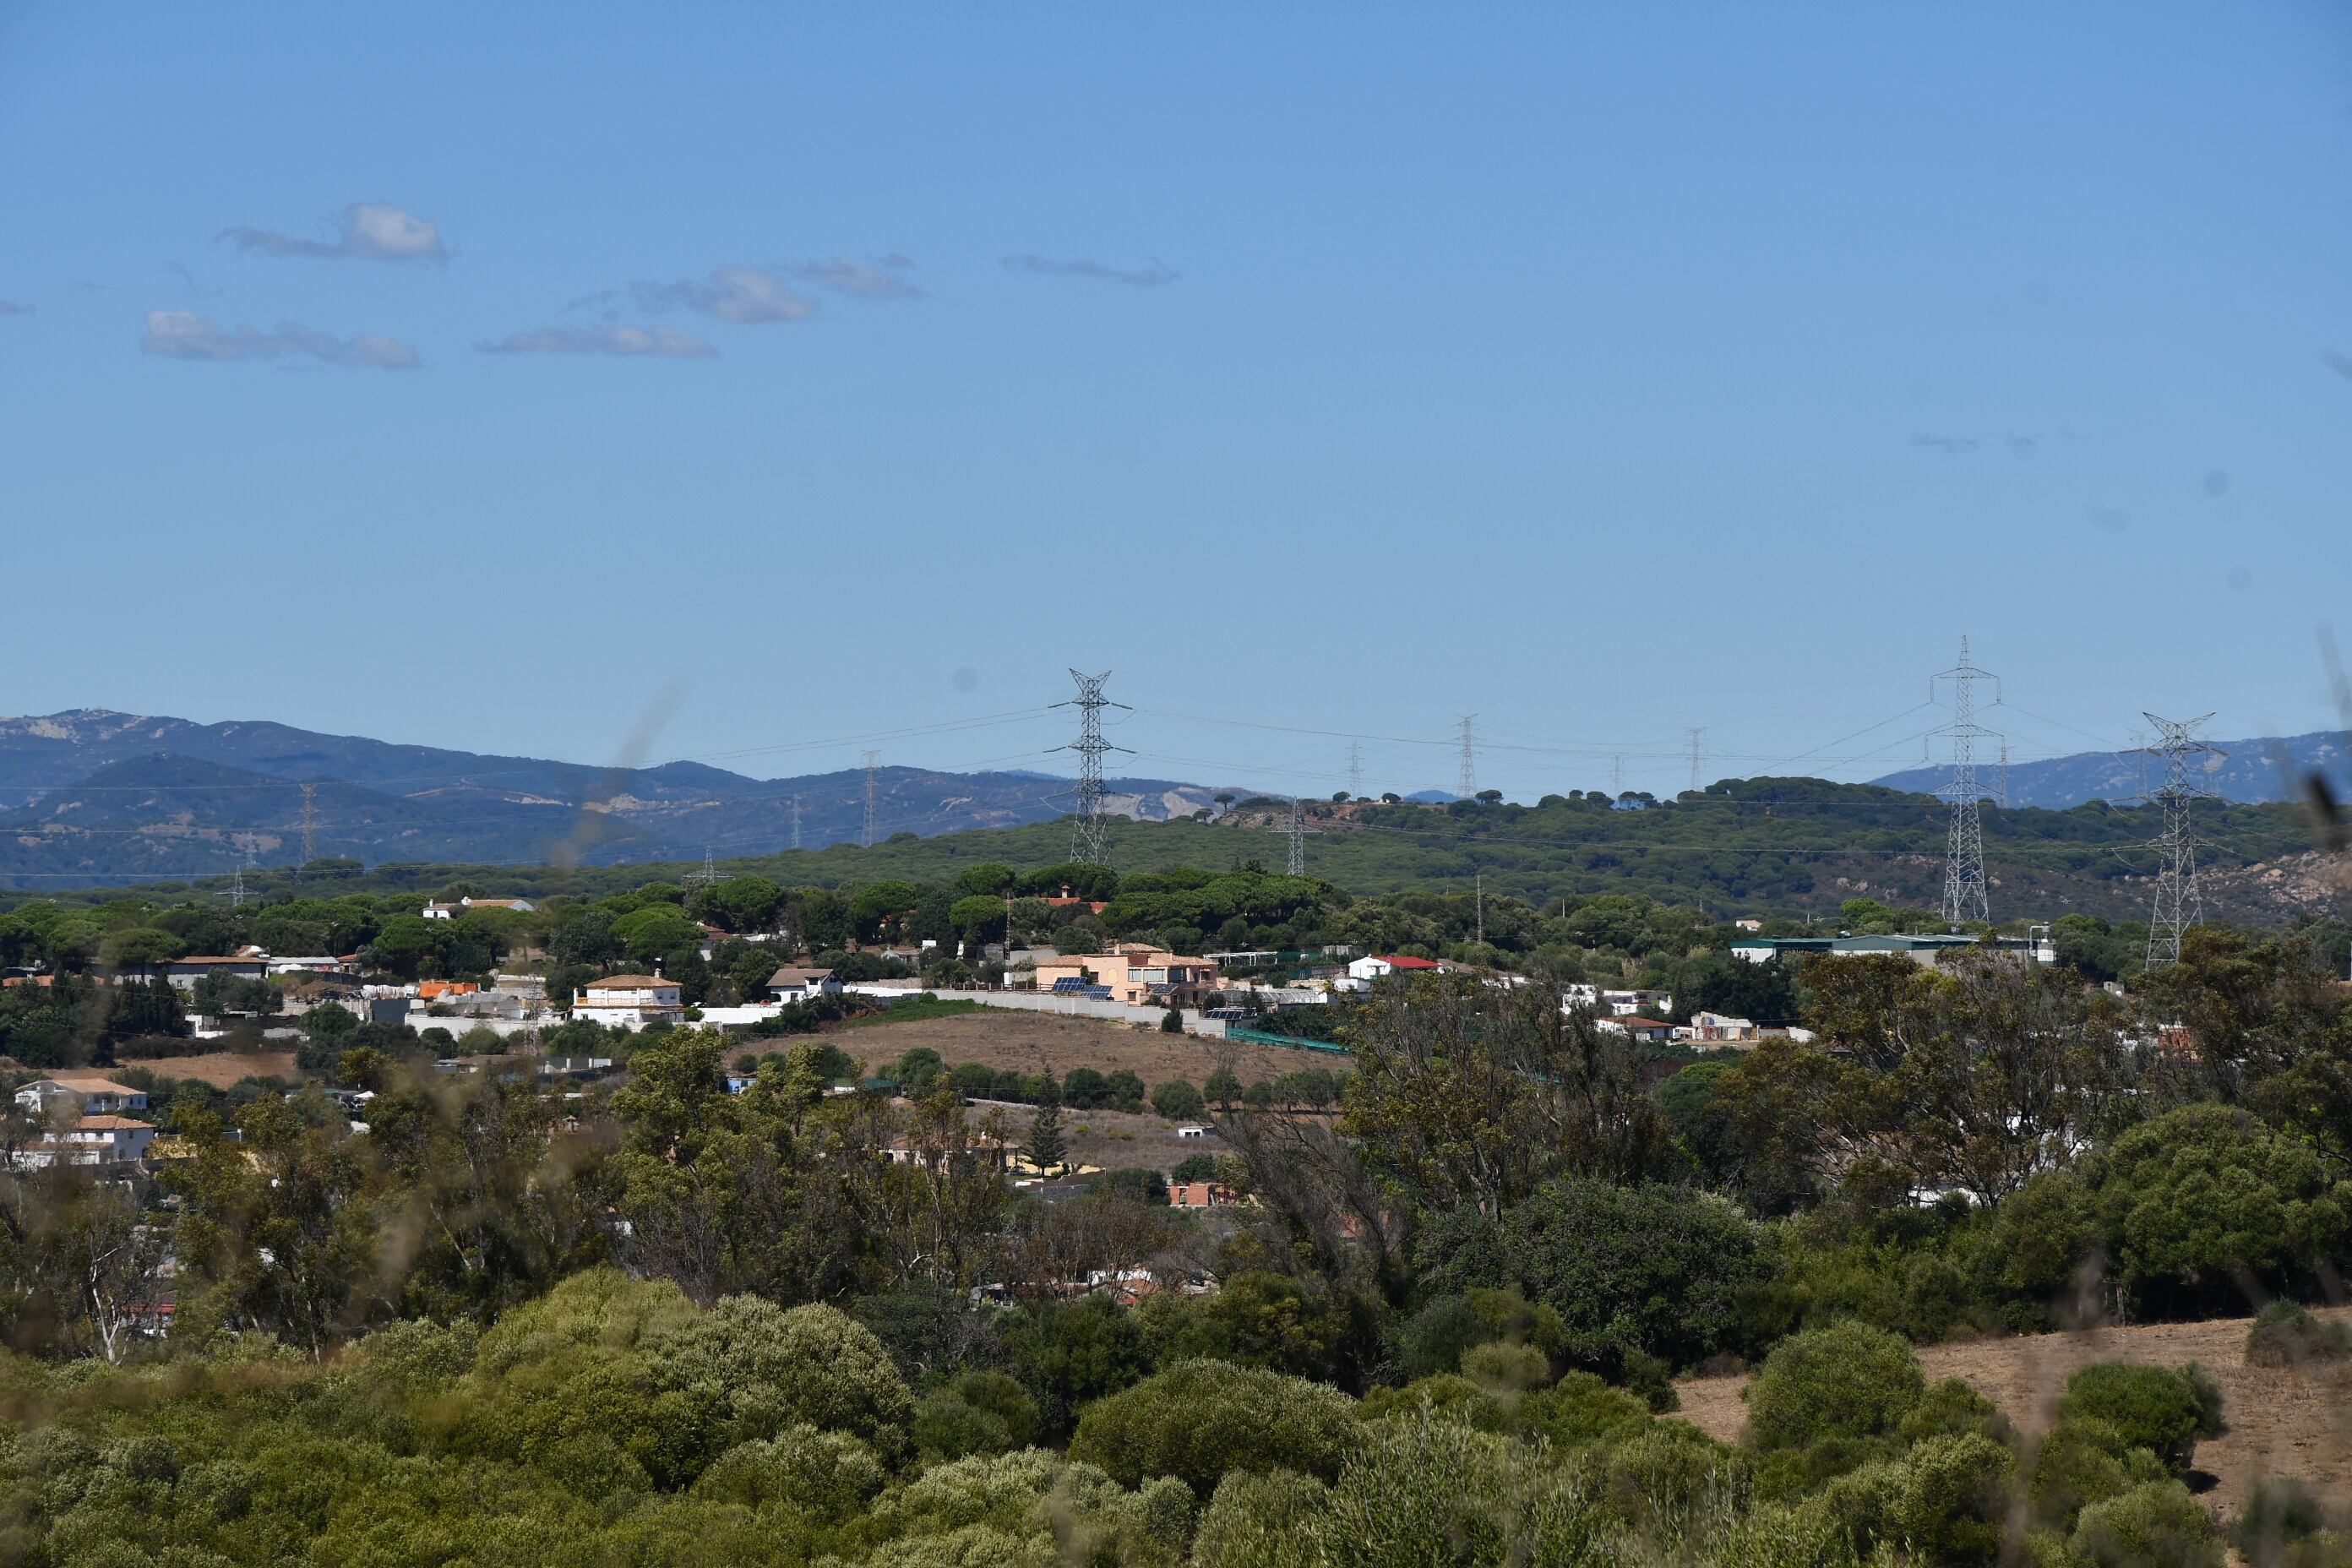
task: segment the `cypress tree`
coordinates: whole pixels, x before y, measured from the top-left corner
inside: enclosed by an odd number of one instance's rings
[[[1032,1121],[1027,1142],[1023,1151],[1026,1157],[1043,1172],[1051,1173],[1065,1163],[1066,1150],[1060,1125],[1060,1108],[1056,1101],[1049,1100],[1038,1108]]]

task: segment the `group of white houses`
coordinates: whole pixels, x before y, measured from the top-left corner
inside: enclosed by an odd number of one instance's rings
[[[611,975],[587,984],[575,991],[571,1016],[575,1019],[635,1030],[652,1023],[681,1023],[686,1016],[678,983],[657,974]],[[840,995],[843,984],[831,969],[786,966],[777,969],[768,982],[771,999],[778,1005],[803,1003],[821,995]]]
[[[149,1100],[145,1092],[91,1073],[66,1073],[29,1082],[15,1092],[17,1104],[48,1125],[35,1140],[14,1152],[14,1163],[25,1168],[45,1168],[55,1164],[100,1165],[135,1162],[144,1158],[157,1131],[152,1125],[121,1114],[125,1110],[146,1110]]]

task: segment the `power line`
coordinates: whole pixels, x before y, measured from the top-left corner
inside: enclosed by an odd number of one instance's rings
[[[1107,742],[1102,732],[1102,710],[1112,706],[1126,710],[1128,705],[1112,702],[1102,692],[1111,671],[1088,676],[1072,668],[1069,672],[1079,689],[1076,697],[1053,706],[1078,708],[1081,717],[1081,734],[1068,748],[1079,754],[1081,769],[1076,790],[1076,810],[1073,829],[1072,861],[1082,864],[1106,865],[1108,858],[1102,762],[1105,752],[1129,751]]]
[[[1934,732],[1948,737],[1951,743],[1953,776],[1943,791],[1952,805],[1942,910],[1944,919],[1955,927],[1966,920],[1990,921],[1982,842],[1979,798],[1973,752],[1975,740],[1997,734],[1976,724],[1973,687],[1979,680],[1993,680],[1999,701],[2000,679],[1971,665],[1967,637],[1962,637],[1958,665],[1929,678],[1931,700],[1937,681],[1950,681],[1953,692],[1953,721]]]
[[[2164,810],[2164,826],[2155,844],[2162,857],[2154,897],[2145,967],[2152,971],[2179,961],[2185,931],[2201,922],[2201,901],[2197,881],[2191,806],[2196,798],[2211,798],[2213,794],[2190,780],[2189,769],[2191,757],[2227,754],[2192,732],[2212,716],[2210,712],[2194,720],[2170,721],[2147,712],[2143,715],[2156,727],[2160,740],[2153,751],[2165,760],[2165,783],[2148,799]]]

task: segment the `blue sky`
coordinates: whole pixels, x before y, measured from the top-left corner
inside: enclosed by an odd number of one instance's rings
[[[404,741],[604,761],[655,710],[647,757],[704,756],[762,775],[885,761],[1057,768],[1068,665],[1111,669],[1136,771],[1312,792],[1344,786],[1350,735],[1371,788],[1450,784],[1456,715],[1478,714],[1479,780],[1526,798],[1555,787],[1680,787],[1688,726],[1705,726],[1709,773],[1874,774],[1917,760],[1927,681],[1966,634],[2017,706],[1991,715],[2025,757],[2126,740],[2140,713],[2220,710],[2216,734],[2317,728],[2332,716],[2315,637],[2352,574],[2352,7],[2266,6],[785,7],[0,7],[0,476],[15,591],[0,625],[0,706],[268,719]]]

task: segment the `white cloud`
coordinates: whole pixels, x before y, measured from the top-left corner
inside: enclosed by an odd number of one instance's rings
[[[601,354],[628,357],[711,357],[719,352],[710,343],[668,327],[608,326],[550,326],[515,333],[499,342],[477,343],[478,352],[495,353],[534,353]]]
[[[869,300],[909,299],[924,297],[925,291],[898,274],[912,265],[908,258],[893,254],[869,264],[839,258],[803,264],[793,268],[794,276],[850,297]]]
[[[798,321],[815,313],[816,305],[797,293],[773,271],[761,268],[731,266],[714,268],[707,282],[689,280],[672,283],[638,282],[632,289],[639,307],[654,312],[679,306],[736,325]]]
[[[333,237],[325,240],[303,239],[271,230],[240,226],[225,229],[216,238],[231,240],[240,251],[283,258],[365,259],[394,262],[446,260],[449,257],[436,223],[386,203],[353,203],[328,221],[334,230]]]
[[[1015,255],[1003,258],[1001,264],[1006,270],[1112,282],[1139,288],[1166,286],[1176,281],[1181,275],[1156,259],[1142,268],[1119,268],[1092,260],[1055,260],[1033,255]]]
[[[388,338],[366,333],[343,340],[295,323],[282,323],[267,332],[245,325],[227,330],[210,318],[178,310],[148,311],[140,347],[142,353],[179,359],[213,362],[305,357],[344,368],[416,369],[422,362],[413,346]]]

